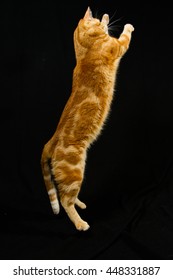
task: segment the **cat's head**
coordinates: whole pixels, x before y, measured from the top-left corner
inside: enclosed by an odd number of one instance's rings
[[[87,49],[91,47],[96,40],[100,39],[104,40],[105,37],[109,37],[108,32],[108,28],[109,18],[108,14],[104,14],[101,20],[101,21],[98,19],[93,17],[90,9],[89,6],[84,16],[79,22],[77,27],[74,33],[74,41],[76,56],[78,57],[82,55],[82,53],[86,52]]]
[[[101,21],[99,19],[95,18],[92,16],[92,12],[89,6],[85,14],[83,19],[79,22],[80,27],[84,29],[82,30],[87,33],[90,36],[97,36],[105,34],[105,33],[108,34],[108,28],[109,18],[108,14],[104,14]]]

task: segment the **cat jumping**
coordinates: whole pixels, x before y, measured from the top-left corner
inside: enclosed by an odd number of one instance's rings
[[[54,213],[58,214],[60,209],[59,200],[70,219],[74,224],[77,230],[86,230],[90,227],[87,222],[81,219],[76,210],[75,205],[83,209],[87,208],[85,203],[81,202],[78,197],[83,179],[88,147],[96,140],[102,129],[109,113],[111,104],[113,97],[117,70],[120,60],[127,50],[131,40],[131,34],[135,28],[130,24],[126,24],[123,31],[118,39],[110,36],[108,28],[109,20],[109,16],[104,14],[101,21],[93,17],[89,7],[84,16],[79,22],[74,34],[74,43],[76,59],[76,65],[73,74],[72,92],[63,111],[55,132],[51,139],[45,145],[42,152],[41,163],[43,176],[52,208]]]

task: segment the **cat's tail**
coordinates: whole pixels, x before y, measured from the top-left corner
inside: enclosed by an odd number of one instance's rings
[[[55,214],[59,214],[60,210],[60,205],[59,203],[57,190],[56,183],[54,179],[54,177],[52,173],[51,160],[45,156],[45,153],[43,149],[43,151],[41,161],[42,171],[44,180],[46,187],[50,202],[52,209],[54,213]]]
[[[48,190],[48,193],[52,209],[54,213],[55,214],[59,214],[60,210],[59,198],[58,197],[57,184],[55,180],[54,176],[52,172],[52,168],[51,161],[49,158],[48,163],[51,180],[51,189]]]

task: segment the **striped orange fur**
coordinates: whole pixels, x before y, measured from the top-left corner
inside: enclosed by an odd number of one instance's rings
[[[59,200],[67,214],[78,230],[86,230],[90,227],[87,222],[83,221],[77,212],[75,206],[76,205],[83,209],[87,207],[78,197],[83,179],[86,159],[87,150],[92,142],[95,140],[100,133],[110,110],[115,84],[116,74],[120,59],[128,49],[131,38],[131,34],[134,29],[131,24],[126,24],[122,33],[118,39],[109,36],[108,31],[109,16],[105,13],[101,21],[93,17],[90,9],[88,8],[83,19],[80,20],[74,34],[74,42],[76,58],[76,66],[73,73],[73,77],[72,92],[62,114],[56,130],[52,137],[44,147],[41,160],[42,170],[45,183],[52,207],[55,214],[59,213]]]

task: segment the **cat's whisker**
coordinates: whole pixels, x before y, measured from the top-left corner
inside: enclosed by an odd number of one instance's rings
[[[113,25],[110,27],[108,27],[108,34],[113,37],[115,36],[114,32],[116,31],[120,31],[118,30],[123,26],[119,25]]]
[[[109,22],[108,27],[108,31],[109,35],[115,36],[114,35],[113,31],[114,33],[114,31],[118,31],[121,26],[114,23],[120,22],[119,21],[123,18],[121,17],[117,19],[111,22],[112,21]]]
[[[112,22],[111,21],[108,25],[108,28],[112,26],[114,24],[122,19],[122,17],[121,17],[117,19]]]
[[[96,11],[94,17],[95,18],[99,19],[99,16],[98,11]]]
[[[121,25],[113,25],[110,27],[108,27],[108,30],[112,30],[113,31],[118,29],[122,27]]]
[[[115,11],[111,17],[110,17],[109,21],[111,22],[111,21],[116,14],[117,10],[115,10]]]

